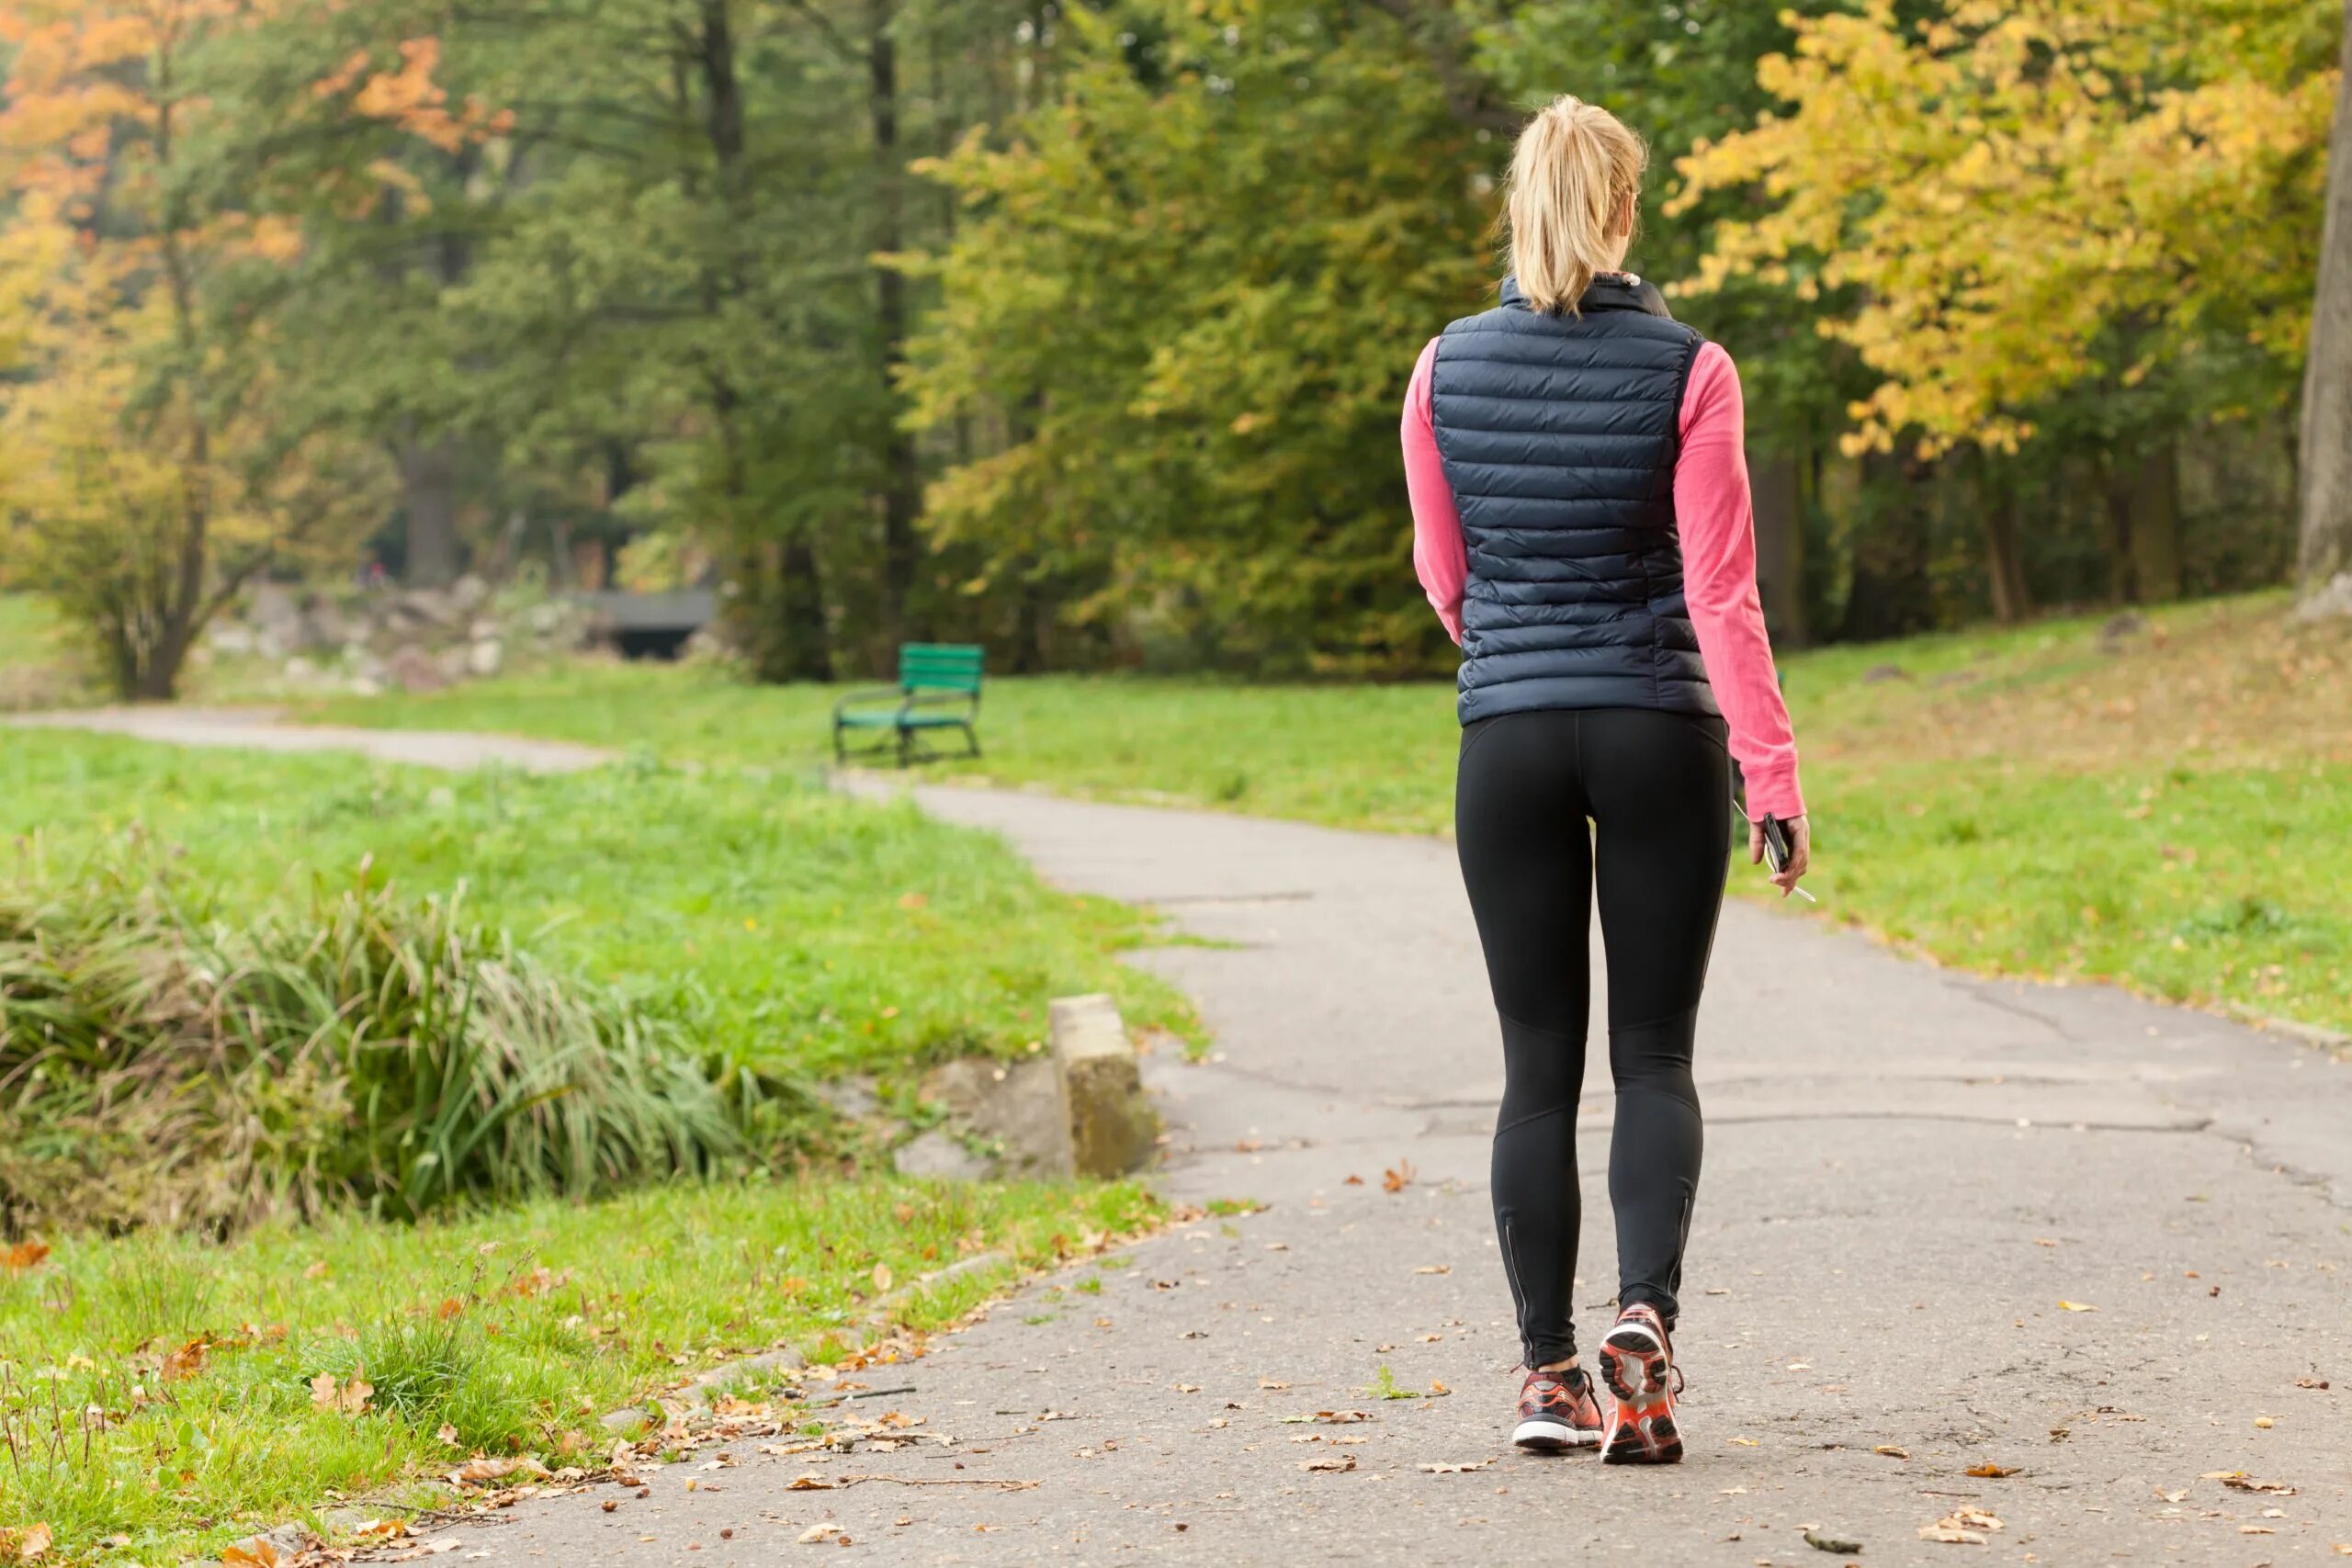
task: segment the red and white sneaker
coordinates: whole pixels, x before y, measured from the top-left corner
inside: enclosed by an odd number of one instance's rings
[[[1532,1370],[1527,1376],[1520,1398],[1512,1440],[1520,1448],[1545,1453],[1600,1443],[1604,1421],[1590,1374],[1580,1366],[1555,1372]]]
[[[1608,1463],[1675,1463],[1683,1457],[1683,1444],[1675,1417],[1673,1396],[1681,1384],[1679,1371],[1674,1365],[1668,1337],[1657,1310],[1644,1302],[1624,1308],[1598,1351],[1600,1378],[1613,1398],[1601,1440],[1601,1459]]]

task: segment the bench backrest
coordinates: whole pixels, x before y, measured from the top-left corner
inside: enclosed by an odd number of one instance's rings
[[[984,650],[980,646],[910,643],[900,646],[899,671],[900,688],[910,692],[919,688],[978,694],[981,684]]]

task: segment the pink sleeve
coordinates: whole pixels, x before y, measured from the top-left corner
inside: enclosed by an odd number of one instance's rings
[[[1409,383],[1402,417],[1401,434],[1408,490],[1414,524],[1413,560],[1417,576],[1450,637],[1458,645],[1462,639],[1461,608],[1466,574],[1466,556],[1458,512],[1435,442],[1431,387],[1437,342],[1434,338],[1420,355]]]
[[[1779,686],[1758,596],[1749,484],[1744,456],[1744,410],[1737,371],[1723,347],[1709,342],[1697,351],[1680,410],[1682,443],[1675,476],[1675,498],[1689,608],[1711,684],[1728,725],[1730,751],[1743,767],[1750,815],[1792,818],[1804,814],[1793,735]]]

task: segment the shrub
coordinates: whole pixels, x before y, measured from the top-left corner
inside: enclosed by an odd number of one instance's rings
[[[0,1111],[12,1125],[0,1155],[0,1227],[19,1231],[32,1224],[171,1224],[227,1233],[277,1213],[307,1216],[345,1201],[407,1217],[461,1197],[591,1196],[652,1178],[705,1171],[740,1147],[739,1118],[760,1099],[754,1084],[720,1089],[677,1024],[612,990],[558,976],[461,914],[461,897],[406,902],[363,874],[354,887],[317,891],[299,919],[273,913],[239,925],[208,919],[154,869],[114,863],[74,882],[0,888]]]

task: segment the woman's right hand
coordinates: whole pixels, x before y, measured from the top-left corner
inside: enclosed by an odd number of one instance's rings
[[[1803,816],[1782,820],[1781,824],[1788,844],[1788,855],[1782,869],[1771,875],[1770,880],[1781,888],[1784,899],[1797,890],[1798,883],[1809,869],[1810,832],[1808,820]],[[1750,821],[1750,863],[1764,863],[1766,842],[1764,830],[1760,818]]]

